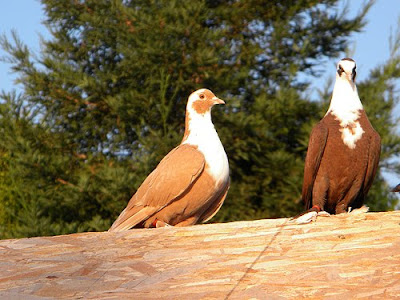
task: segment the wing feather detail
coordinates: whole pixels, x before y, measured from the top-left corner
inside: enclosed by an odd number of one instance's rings
[[[302,193],[302,198],[305,204],[307,209],[311,208],[312,204],[312,195],[313,187],[325,148],[328,137],[328,130],[321,121],[320,123],[313,127],[310,137],[307,153],[305,161],[304,174]]]
[[[378,168],[381,150],[381,139],[379,135],[375,130],[373,134],[374,135],[372,135],[369,148],[368,159],[368,164],[364,181],[363,190],[363,194],[366,196],[372,184],[376,174]]]
[[[217,195],[215,200],[209,209],[202,215],[200,219],[202,220],[201,222],[205,223],[214,217],[220,209],[227,195],[230,185],[230,180],[229,180],[226,185],[222,190],[221,188],[221,193],[220,193]]]
[[[180,145],[169,152],[161,161],[153,172],[151,172],[133,196],[124,210],[112,225],[109,231],[122,231],[127,230],[146,220],[153,215],[171,203],[188,190],[197,179],[203,171],[205,166],[205,159],[202,153],[192,146],[185,144]]]

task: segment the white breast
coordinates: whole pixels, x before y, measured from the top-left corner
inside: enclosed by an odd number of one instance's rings
[[[207,141],[205,141],[198,146],[199,151],[201,151],[205,157],[207,165],[207,170],[216,181],[217,185],[221,182],[227,181],[229,177],[229,166],[227,156],[221,142],[218,137],[216,138],[212,137]]]
[[[331,102],[327,114],[332,113],[340,123],[341,128],[340,130],[343,143],[351,149],[356,148],[356,143],[363,135],[364,131],[359,122],[360,114],[363,107],[359,98],[355,84],[347,81],[347,80],[337,77],[332,96]]]
[[[190,129],[190,133],[187,139],[182,143],[197,146],[199,151],[201,151],[205,158],[207,166],[206,165],[207,170],[216,181],[216,185],[229,180],[229,165],[227,156],[217,133],[211,121],[209,122],[196,122],[196,120],[190,120],[189,123]]]
[[[357,121],[352,124],[353,127],[345,127],[340,129],[340,130],[342,134],[342,139],[345,145],[347,145],[350,149],[354,149],[356,147],[356,143],[362,136],[364,132],[359,122]]]

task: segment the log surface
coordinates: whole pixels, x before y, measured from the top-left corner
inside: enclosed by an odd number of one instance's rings
[[[280,219],[201,225],[183,228],[139,229],[121,233],[85,233],[51,237],[42,237],[0,241],[0,299],[7,299],[223,299],[280,299],[301,298],[324,299],[374,298],[392,299],[400,295],[400,212],[345,214],[328,217],[320,217],[312,224],[296,225],[285,219]]]

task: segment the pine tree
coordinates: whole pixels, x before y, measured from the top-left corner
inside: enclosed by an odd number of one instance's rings
[[[197,88],[206,87],[227,101],[227,106],[213,110],[213,119],[229,157],[232,182],[227,201],[213,221],[225,221],[294,215],[303,208],[300,199],[303,165],[310,129],[323,115],[325,102],[311,102],[303,92],[309,86],[299,75],[304,73],[314,76],[320,75],[319,62],[336,57],[346,49],[350,34],[362,30],[371,1],[354,17],[349,17],[345,11],[337,8],[338,0],[250,1],[99,0],[73,1],[43,0],[46,16],[45,23],[52,34],[52,39],[44,42],[39,56],[34,56],[14,34],[11,42],[4,35],[0,42],[9,55],[6,60],[12,64],[24,91],[21,97],[6,93],[1,94],[1,128],[4,138],[0,143],[1,171],[0,176],[0,228],[6,228],[0,235],[4,237],[42,235],[107,229],[143,180],[169,150],[178,144],[183,134],[185,106],[188,95]],[[383,164],[399,151],[391,113],[395,103],[396,93],[386,94],[391,78],[398,78],[399,62],[394,58],[359,86],[360,91],[374,91],[375,96],[368,105],[368,114],[384,139]],[[380,176],[375,185],[370,201],[375,209],[388,210],[395,205],[395,200],[389,197],[385,183]]]

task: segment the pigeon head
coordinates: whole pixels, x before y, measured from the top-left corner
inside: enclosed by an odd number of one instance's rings
[[[336,72],[336,79],[329,108],[327,114],[333,113],[338,120],[340,120],[342,127],[355,122],[359,118],[359,114],[363,107],[359,97],[355,81],[356,75],[356,64],[354,60],[350,58],[343,58],[338,62]]]
[[[219,104],[225,104],[225,102],[214,95],[210,90],[206,89],[200,89],[194,92],[189,96],[187,108],[190,112],[192,112],[203,115],[210,112],[211,109],[214,105]]]
[[[194,144],[198,143],[198,137],[203,136],[207,139],[210,134],[216,134],[211,118],[211,110],[214,105],[219,104],[225,104],[225,102],[214,95],[210,90],[206,89],[199,89],[191,94],[189,97],[186,108],[185,131],[184,136],[182,142],[190,142]]]
[[[349,81],[349,82],[354,84],[355,83],[356,73],[356,64],[354,60],[350,58],[344,58],[339,61],[339,62],[337,66],[337,78],[338,78]]]

